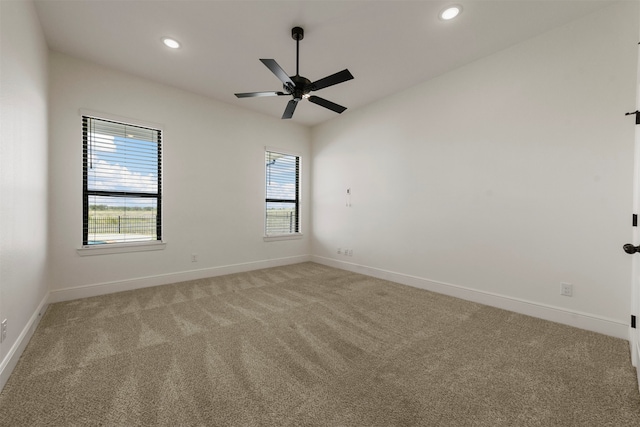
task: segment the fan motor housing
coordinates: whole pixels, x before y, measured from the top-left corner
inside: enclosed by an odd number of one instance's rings
[[[289,77],[294,82],[295,86],[292,91],[287,85],[283,85],[284,92],[291,94],[296,99],[302,99],[303,95],[308,94],[311,90],[310,86],[312,81],[304,77],[297,75]]]

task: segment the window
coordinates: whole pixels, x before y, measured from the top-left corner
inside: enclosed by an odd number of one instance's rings
[[[91,246],[139,242],[162,241],[161,213],[161,130],[82,115],[83,135],[83,246]]]
[[[300,167],[301,157],[296,155],[281,152],[271,151],[267,149],[265,157],[266,163],[266,205],[265,236],[286,236],[300,233]]]

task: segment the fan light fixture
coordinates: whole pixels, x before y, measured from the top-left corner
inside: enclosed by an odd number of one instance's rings
[[[458,16],[461,12],[462,11],[462,7],[458,5],[453,5],[447,7],[441,11],[439,15],[440,19],[445,20],[449,20],[453,19]]]
[[[162,39],[163,43],[168,47],[173,49],[177,49],[180,48],[180,43],[174,39],[166,37]]]

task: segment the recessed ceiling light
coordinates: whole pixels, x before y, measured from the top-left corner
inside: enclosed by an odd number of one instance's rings
[[[453,5],[447,7],[441,11],[439,15],[440,19],[445,20],[450,20],[456,17],[461,13],[462,9],[462,7],[458,5]]]
[[[162,39],[163,43],[168,47],[173,49],[177,49],[180,47],[180,43],[174,39],[165,37],[165,38]]]

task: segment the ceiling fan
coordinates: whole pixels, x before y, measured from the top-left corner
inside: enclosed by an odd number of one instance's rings
[[[283,91],[254,92],[248,93],[235,93],[235,96],[239,98],[274,96],[283,96],[290,95],[294,98],[289,101],[283,114],[282,119],[291,119],[299,101],[303,99],[307,99],[311,102],[331,110],[340,114],[347,108],[320,97],[314,95],[310,95],[310,92],[315,91],[353,79],[353,75],[346,69],[313,82],[306,78],[299,75],[299,41],[303,39],[304,35],[304,30],[300,27],[294,27],[292,30],[292,37],[296,42],[296,74],[289,77],[274,59],[259,59],[263,64],[272,71],[283,84]]]

